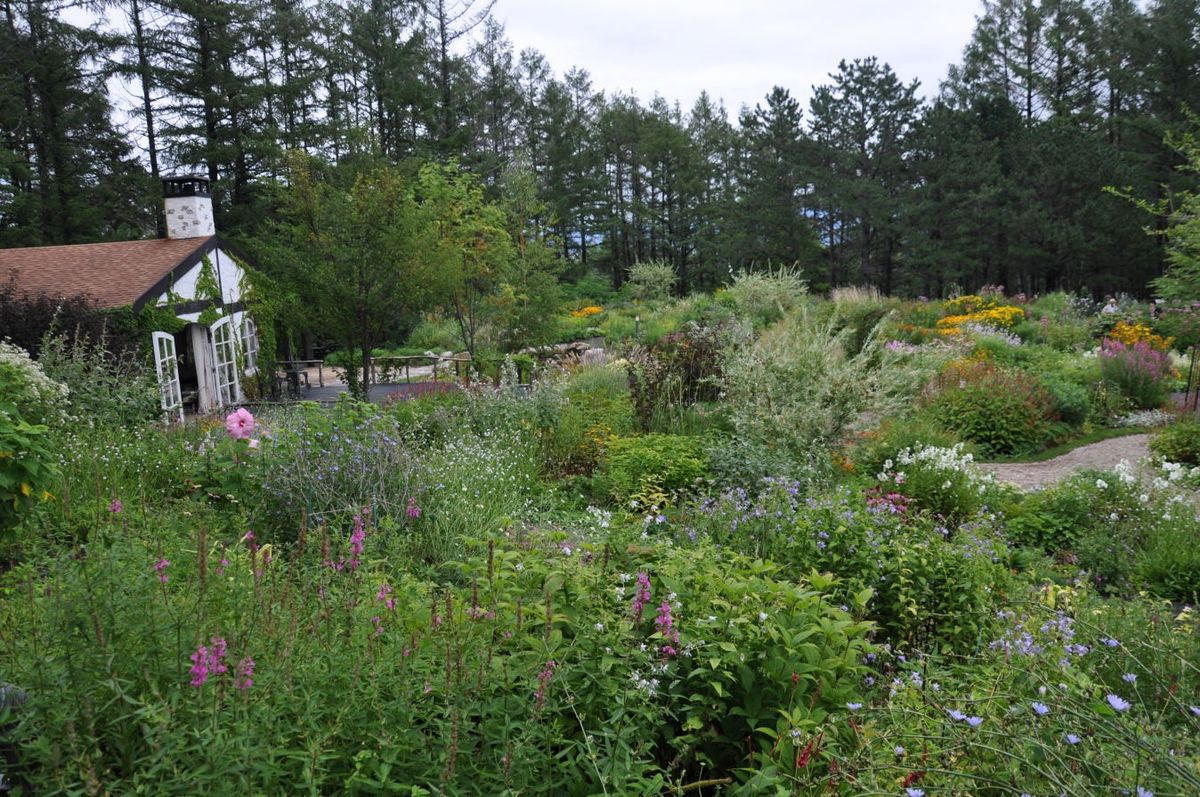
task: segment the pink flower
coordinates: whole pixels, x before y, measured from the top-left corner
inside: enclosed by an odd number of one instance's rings
[[[252,414],[244,408],[239,408],[227,416],[225,422],[226,430],[231,439],[237,440],[250,438],[254,431],[255,425],[255,420]]]
[[[108,506],[108,511],[113,514],[119,514],[123,509],[123,504],[119,498],[114,498]]]
[[[538,687],[535,693],[535,708],[540,709],[544,706],[547,686],[552,677],[557,666],[556,660],[548,660],[544,668],[538,675]]]
[[[406,515],[410,518],[420,518],[422,510],[417,503],[415,497],[410,497],[407,502]]]
[[[169,576],[166,571],[170,565],[170,561],[165,558],[160,558],[153,566],[153,570],[157,571],[160,582],[166,584],[169,580]]]
[[[251,449],[258,449],[260,446],[260,442],[258,438],[250,438],[247,446]]]

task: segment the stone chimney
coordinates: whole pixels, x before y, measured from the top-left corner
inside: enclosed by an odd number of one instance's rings
[[[213,236],[215,231],[211,196],[208,177],[199,176],[182,176],[162,179],[163,184],[167,237],[171,239],[182,239]]]

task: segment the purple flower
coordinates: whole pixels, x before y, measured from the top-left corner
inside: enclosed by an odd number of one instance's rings
[[[1108,694],[1106,698],[1110,706],[1118,712],[1124,712],[1130,708],[1131,704],[1116,694]]]
[[[1032,702],[1032,707],[1033,711],[1040,716],[1044,716],[1050,712],[1050,708],[1046,704],[1039,702]]]
[[[962,712],[956,709],[952,709],[947,712],[949,716],[953,719],[957,721],[962,721],[966,719],[966,715]]]
[[[1080,741],[1080,737],[1077,735],[1072,733],[1068,733],[1065,735],[1065,739],[1069,744],[1074,745],[1078,744]]]
[[[153,569],[158,573],[158,577],[161,583],[167,583],[169,580],[169,576],[166,571],[171,564],[169,560],[164,557],[160,557],[160,559],[153,565]]]
[[[1125,673],[1121,678],[1127,683],[1134,683],[1137,679],[1137,675],[1133,673]]]
[[[1101,639],[1101,643],[1111,648],[1118,647],[1120,644],[1118,640],[1109,637],[1105,637]]]
[[[980,717],[974,716],[970,716],[966,718],[967,724],[971,727],[977,727],[982,724],[984,720]]]
[[[422,512],[421,508],[417,503],[415,497],[410,497],[408,500],[405,512],[407,517],[415,519],[420,517]]]
[[[107,507],[109,512],[113,514],[118,514],[122,512],[123,508],[123,504],[119,498],[114,498]]]
[[[1189,708],[1192,714],[1197,717],[1200,717],[1200,706],[1190,706]]]
[[[855,702],[847,702],[847,707],[851,712],[855,712],[862,708],[863,703]]]
[[[924,797],[925,791],[922,789],[914,787],[908,787],[905,791],[906,797]]]
[[[1137,797],[1154,797],[1153,792],[1143,787],[1137,786],[1136,793]]]

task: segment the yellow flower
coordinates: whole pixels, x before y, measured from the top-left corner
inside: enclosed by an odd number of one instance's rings
[[[1140,323],[1131,323],[1124,321],[1120,321],[1106,334],[1109,339],[1118,341],[1127,346],[1131,346],[1143,342],[1149,344],[1152,348],[1162,351],[1168,350],[1173,342],[1174,337],[1165,337],[1155,334],[1148,325]]]
[[[571,312],[570,315],[573,318],[586,318],[603,312],[602,306],[590,305]]]

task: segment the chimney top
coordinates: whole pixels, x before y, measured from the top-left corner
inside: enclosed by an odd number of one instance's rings
[[[163,178],[162,181],[165,198],[176,197],[190,197],[194,196],[211,197],[209,177],[197,175],[181,175]]]

